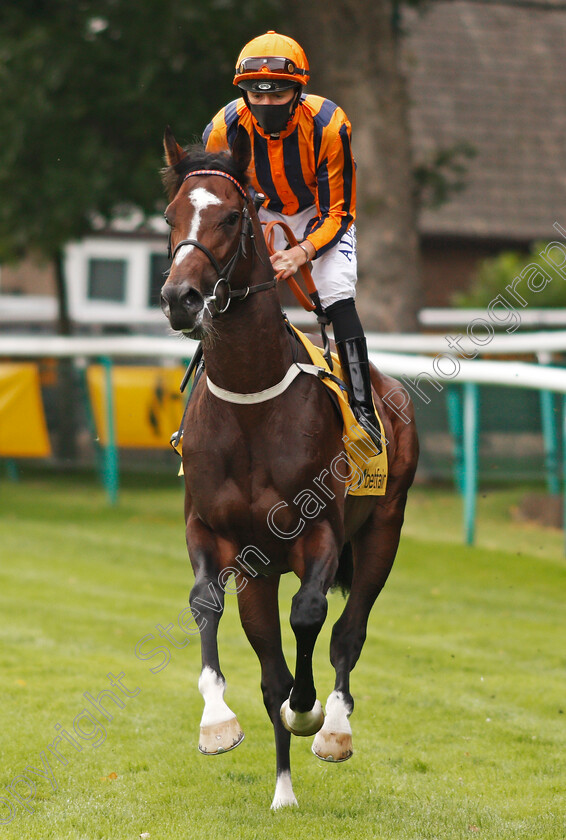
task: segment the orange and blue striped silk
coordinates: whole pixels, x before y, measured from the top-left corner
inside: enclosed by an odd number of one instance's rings
[[[258,126],[243,99],[234,100],[222,109],[206,128],[203,137],[208,152],[231,150],[240,124],[247,130],[252,146],[252,160],[248,174],[255,191],[264,193],[266,197],[264,206],[272,211],[286,215],[293,215],[311,206],[316,208],[305,232],[319,256],[337,244],[355,219],[355,164],[351,149],[351,127],[345,113],[331,101],[315,95],[303,95],[288,128],[276,138],[265,135]]]

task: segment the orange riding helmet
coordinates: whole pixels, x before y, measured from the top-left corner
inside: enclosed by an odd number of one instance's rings
[[[306,85],[309,79],[309,65],[304,50],[294,39],[269,30],[267,33],[251,40],[241,51],[236,62],[236,70],[233,83],[244,90],[262,92],[268,92]]]

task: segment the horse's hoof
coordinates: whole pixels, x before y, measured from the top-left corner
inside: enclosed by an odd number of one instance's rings
[[[347,760],[353,755],[352,737],[351,733],[327,731],[323,727],[317,734],[312,745],[312,752],[319,758],[325,761],[332,762],[342,762]]]
[[[236,717],[235,716],[227,721],[217,724],[201,726],[198,750],[205,755],[218,755],[234,749],[241,743],[244,738],[244,734]]]
[[[322,706],[319,700],[316,700],[314,705],[311,711],[302,713],[293,711],[290,707],[288,698],[282,705],[280,712],[282,722],[285,728],[293,734],[299,736],[309,736],[318,732],[321,728],[324,722],[324,714]]]
[[[352,741],[352,731],[349,718],[353,708],[353,703],[351,699],[347,700],[342,691],[335,690],[329,696],[326,706],[326,717],[324,725],[313,740],[312,751],[319,759],[331,762],[342,762],[350,758],[353,754]]]

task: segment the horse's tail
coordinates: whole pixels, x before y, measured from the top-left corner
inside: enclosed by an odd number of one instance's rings
[[[338,567],[334,581],[332,585],[332,590],[340,589],[344,597],[347,596],[351,588],[353,573],[353,556],[351,542],[346,542],[340,555]]]

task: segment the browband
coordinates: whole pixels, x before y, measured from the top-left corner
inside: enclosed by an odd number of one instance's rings
[[[204,169],[202,170],[198,170],[192,171],[186,174],[183,179],[183,182],[189,178],[194,176],[213,175],[222,177],[232,182],[236,187],[245,200],[248,196],[245,190],[236,178],[227,173],[220,170],[212,170]]]

